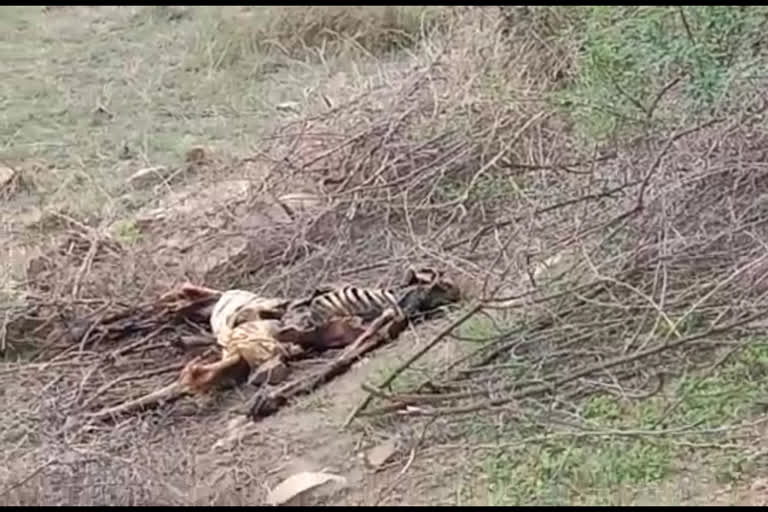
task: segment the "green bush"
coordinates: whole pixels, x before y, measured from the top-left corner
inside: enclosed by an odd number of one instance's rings
[[[571,8],[580,10],[571,18],[577,24],[569,33],[581,35],[576,43],[573,78],[554,95],[558,104],[566,109],[580,121],[592,136],[602,136],[626,129],[650,128],[658,121],[686,115],[697,116],[725,103],[733,93],[733,83],[764,72],[763,32],[768,18],[768,7],[698,6],[670,7],[598,6]],[[674,98],[665,109],[661,107],[670,96]]]

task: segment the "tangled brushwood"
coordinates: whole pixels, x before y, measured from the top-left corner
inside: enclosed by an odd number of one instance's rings
[[[38,421],[56,435],[70,417],[109,418],[141,406],[234,383],[258,385],[244,410],[260,418],[341,372],[359,356],[401,333],[404,321],[456,299],[459,288],[467,306],[380,382],[365,387],[370,395],[349,418],[385,414],[434,416],[502,408],[543,423],[576,410],[580,399],[599,392],[637,399],[660,390],[666,378],[715,364],[723,347],[730,350],[758,342],[768,310],[767,216],[764,118],[767,107],[761,87],[733,83],[745,92],[698,119],[675,118],[676,86],[661,89],[653,109],[678,121],[674,129],[641,131],[632,141],[584,145],[576,126],[535,92],[554,89],[559,78],[542,84],[539,38],[527,38],[511,55],[502,36],[476,38],[478,27],[468,23],[451,28],[455,32],[438,51],[429,47],[412,68],[387,71],[386,80],[348,102],[282,125],[251,157],[227,162],[207,160],[200,164],[205,181],[192,187],[204,206],[175,213],[171,207],[143,211],[136,224],[143,241],[132,245],[115,240],[100,223],[57,213],[40,220],[31,232],[55,246],[29,262],[21,292],[4,310],[2,350],[22,352],[31,363],[0,372],[3,387],[36,381],[47,401]],[[418,369],[420,383],[392,386],[440,342],[464,347],[450,364]],[[443,268],[456,286],[430,285],[431,273],[415,272],[392,285],[408,266]],[[367,292],[355,287],[322,288],[322,282],[364,282]],[[218,191],[238,181],[243,185],[216,204]],[[320,367],[303,363],[321,353]],[[183,281],[206,285],[178,288]],[[501,83],[509,94],[499,99]]]
[[[378,387],[366,386],[371,395],[356,412],[360,417],[392,413],[431,416],[469,413],[494,409],[511,411],[514,416],[541,424],[574,420],[578,415],[580,400],[597,393],[638,400],[659,393],[666,380],[700,370],[712,370],[736,350],[765,342],[761,335],[768,320],[768,218],[765,203],[768,179],[763,163],[765,137],[759,126],[768,106],[762,98],[753,99],[748,108],[737,116],[724,116],[686,127],[642,147],[650,157],[624,160],[634,172],[624,185],[591,197],[618,195],[623,206],[610,215],[579,211],[578,225],[562,233],[557,254],[529,274],[530,289],[488,297],[442,334],[462,340],[461,326],[486,325],[478,348],[407,392],[385,390],[402,368]],[[514,312],[502,326],[492,326],[483,312]],[[500,231],[507,219],[479,232],[476,238]],[[547,275],[547,283],[537,287],[535,276]],[[378,406],[363,411],[375,396]]]

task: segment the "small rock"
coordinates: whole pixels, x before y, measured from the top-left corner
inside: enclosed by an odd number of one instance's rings
[[[114,114],[101,105],[100,105],[93,110],[92,115],[91,124],[94,126],[100,126],[106,121],[110,120],[114,118]]]
[[[123,144],[123,146],[120,151],[118,155],[118,159],[123,160],[129,160],[133,158],[134,158],[135,154],[133,150],[127,145],[129,144]]]
[[[186,163],[200,163],[206,159],[206,152],[204,148],[199,146],[197,146],[190,149],[186,152],[185,159]]]
[[[396,451],[397,447],[397,439],[392,438],[376,446],[369,451],[366,457],[366,461],[369,466],[374,469],[380,469],[390,458]]]
[[[286,364],[278,359],[272,359],[262,364],[261,366],[254,370],[248,380],[248,384],[254,386],[260,386],[266,381],[272,385],[278,384],[284,381],[288,377],[289,369]]]
[[[267,504],[272,505],[287,505],[303,497],[308,497],[309,491],[329,483],[337,483],[342,485],[346,485],[346,479],[342,476],[321,472],[302,472],[290,476],[270,491],[267,500]]]

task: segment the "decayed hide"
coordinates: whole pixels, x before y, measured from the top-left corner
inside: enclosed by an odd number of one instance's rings
[[[161,297],[161,302],[175,305],[190,301],[219,298],[214,304],[212,300],[205,303],[205,308],[211,310],[210,323],[222,352],[222,360],[204,365],[198,357],[182,368],[178,381],[142,397],[89,415],[92,419],[101,419],[160,402],[174,400],[185,394],[195,394],[207,391],[220,382],[229,378],[239,381],[245,380],[254,368],[272,382],[284,379],[288,370],[282,363],[284,358],[298,355],[303,350],[297,345],[279,341],[281,335],[294,333],[285,329],[279,319],[287,301],[263,298],[249,292],[234,290],[223,293],[191,285],[184,285],[181,289],[170,292]]]
[[[283,360],[298,355],[303,351],[300,346],[280,339],[281,335],[285,330],[280,320],[289,302],[281,299],[264,298],[250,292],[239,290],[230,290],[225,292],[214,306],[210,320],[211,329],[222,352],[221,360],[215,363],[203,365],[197,360],[192,361],[182,370],[181,382],[191,392],[196,393],[208,391],[215,383],[231,372],[242,374],[260,370],[268,371],[267,379],[273,383],[282,380],[288,372]]]

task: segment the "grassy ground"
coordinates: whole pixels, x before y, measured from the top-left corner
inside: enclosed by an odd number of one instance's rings
[[[715,487],[732,484],[751,475],[758,476],[764,467],[762,443],[752,444],[763,434],[765,419],[758,404],[768,390],[766,345],[759,343],[731,355],[729,361],[707,375],[690,375],[670,382],[662,392],[651,398],[635,400],[607,395],[592,398],[580,406],[571,419],[578,420],[586,431],[566,433],[553,430],[511,428],[496,435],[505,439],[498,446],[501,453],[487,458],[483,466],[488,476],[489,489],[488,502],[500,505],[543,504],[628,505],[666,481],[681,482],[688,477],[698,480],[699,488],[688,484],[655,499],[668,503],[682,503],[699,498],[708,491],[707,484]]]
[[[43,15],[39,7],[3,8],[2,28],[5,35],[0,52],[3,62],[3,114],[0,131],[3,159],[26,163],[37,162],[41,168],[31,177],[39,189],[38,201],[85,211],[116,209],[137,200],[127,179],[142,168],[179,166],[189,148],[202,144],[229,154],[249,154],[255,142],[287,114],[279,106],[293,104],[303,113],[319,107],[323,100],[312,91],[339,73],[344,73],[337,94],[361,88],[357,81],[369,81],[365,67],[386,62],[388,53],[410,45],[430,13],[418,8],[399,10],[376,8],[348,13],[290,7],[255,11],[250,8],[62,8]]]
[[[184,174],[188,151],[198,145],[227,158],[252,155],[275,129],[286,122],[329,111],[362,92],[394,86],[392,77],[428,60],[457,10],[413,7],[322,8],[318,7],[160,7],[0,7],[0,161],[18,172],[28,187],[0,205],[5,231],[0,237],[5,246],[2,290],[24,280],[23,249],[24,231],[41,212],[59,211],[92,225],[115,222],[114,234],[123,244],[133,244],[142,236],[133,214],[180,186],[199,186],[200,177]],[[475,89],[472,106],[452,105],[456,112],[515,108],[526,101],[543,105],[564,120],[583,154],[602,144],[632,144],[635,138],[676,127],[680,122],[716,114],[765,72],[763,34],[768,14],[764,8],[686,7],[605,7],[583,8],[535,7],[486,15],[497,39],[485,54],[470,48],[448,55]],[[458,502],[498,505],[569,504],[693,503],[720,487],[743,483],[762,470],[763,398],[768,390],[768,347],[761,339],[752,339],[731,353],[722,351],[702,370],[681,371],[650,398],[638,399],[607,393],[570,405],[569,420],[579,426],[577,431],[513,420],[493,412],[452,427],[466,433],[471,457],[450,491]],[[470,189],[443,187],[441,201],[468,199],[503,209],[505,201],[528,201],[530,176],[502,174],[473,176]],[[464,352],[509,327],[509,318],[477,318],[460,328]],[[367,380],[378,382],[407,356],[397,353],[373,362]],[[421,118],[417,135],[425,140],[443,128],[437,109]],[[304,409],[328,409],[340,400],[338,391],[309,398]],[[545,157],[542,129],[537,144],[513,146],[515,155]],[[405,389],[423,380],[425,369],[410,369],[393,389]],[[130,178],[149,169],[164,177],[148,183]],[[710,483],[674,493],[682,479]],[[517,378],[512,368],[497,380]],[[538,55],[521,65],[515,57]],[[504,46],[503,33],[519,46]],[[413,501],[424,498],[412,487]]]

